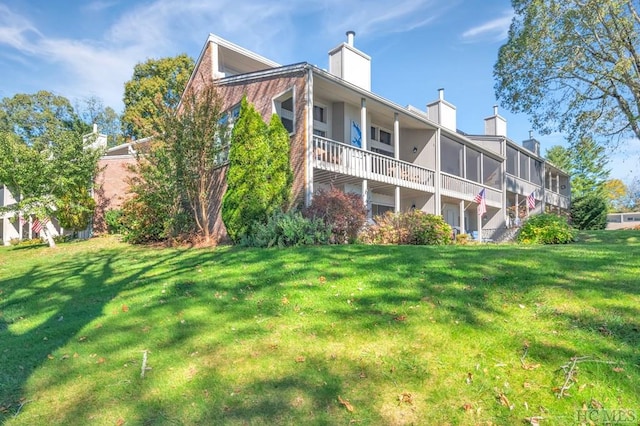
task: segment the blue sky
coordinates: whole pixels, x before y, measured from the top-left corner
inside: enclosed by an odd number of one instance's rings
[[[72,102],[95,95],[118,111],[122,109],[123,84],[131,77],[134,65],[147,59],[187,53],[196,60],[209,33],[213,33],[282,64],[306,61],[322,68],[328,68],[328,51],[346,39],[345,31],[356,31],[355,46],[372,57],[372,90],[398,104],[422,107],[437,98],[437,88],[445,88],[445,99],[457,106],[458,128],[469,133],[483,133],[483,119],[491,114],[495,99],[492,71],[500,45],[504,43],[513,12],[509,0],[321,0],[313,2],[301,0],[98,0],[92,1],[0,0],[0,97],[10,97],[17,93],[30,93],[44,89],[69,98]],[[612,176],[630,182],[633,177],[640,175],[640,143],[634,139],[625,145],[629,147],[612,152]],[[528,116],[510,114],[504,107],[498,112],[507,119],[508,137],[518,142],[528,138],[530,127]],[[541,142],[542,152],[554,145],[564,143],[561,134],[541,135],[533,134]]]

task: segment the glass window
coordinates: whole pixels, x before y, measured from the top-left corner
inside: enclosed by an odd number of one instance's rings
[[[380,128],[379,135],[379,142],[383,143],[387,145],[391,145],[392,141],[391,140],[391,133],[388,132],[381,129]]]
[[[486,155],[483,155],[483,183],[487,186],[497,189],[501,190],[502,186],[501,163],[497,160],[490,157]]]
[[[314,105],[313,110],[314,108],[314,121],[317,121],[322,123],[326,123],[326,112],[325,108],[320,106]]]
[[[443,137],[441,140],[441,170],[446,173],[461,177],[462,177],[462,165],[463,145],[450,139]]]
[[[519,176],[520,178],[525,180],[529,180],[530,176],[529,171],[529,156],[521,152],[520,153],[520,162]]]
[[[393,206],[389,206],[377,204],[371,204],[371,213],[373,217],[383,215],[386,211],[392,212],[395,210]]]
[[[285,93],[274,99],[274,105],[276,114],[280,117],[283,125],[287,130],[291,134],[295,132],[295,122],[294,107],[293,90],[290,90]]]
[[[480,177],[480,161],[481,157],[479,152],[468,147],[466,149],[466,179],[468,179],[477,182],[481,182]]]
[[[518,160],[518,151],[514,148],[510,146],[507,146],[506,153],[506,172],[513,175],[518,176],[517,170]]]

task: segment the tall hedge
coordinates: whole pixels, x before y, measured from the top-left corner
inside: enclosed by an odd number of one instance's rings
[[[229,155],[229,169],[227,173],[227,190],[223,198],[222,215],[228,234],[232,241],[238,242],[244,237],[251,234],[255,224],[265,224],[274,212],[287,208],[289,204],[292,178],[289,156],[289,135],[277,116],[272,117],[269,127],[252,105],[244,97],[241,104],[240,113],[232,131]]]
[[[571,218],[573,226],[581,230],[598,230],[606,228],[607,220],[608,204],[606,196],[600,192],[595,192],[572,200],[571,209]]]

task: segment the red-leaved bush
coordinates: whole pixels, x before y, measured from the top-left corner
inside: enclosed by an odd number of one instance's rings
[[[361,195],[354,193],[346,193],[339,189],[333,187],[327,190],[323,189],[319,190],[314,196],[311,205],[302,212],[304,216],[311,219],[321,219],[326,224],[331,227],[331,235],[330,242],[336,244],[350,243],[355,241],[360,230],[366,221],[367,211],[362,199]]]

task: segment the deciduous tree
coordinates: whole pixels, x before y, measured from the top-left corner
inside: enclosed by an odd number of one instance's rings
[[[40,219],[51,217],[58,211],[64,212],[59,217],[62,226],[80,230],[87,226],[89,215],[82,213],[91,208],[88,195],[97,169],[97,161],[102,151],[90,147],[94,140],[90,137],[83,137],[83,132],[89,129],[84,125],[66,99],[46,92],[39,92],[32,95],[19,94],[9,99],[5,98],[0,105],[0,181],[7,187],[17,201],[5,210],[18,211],[25,215],[34,215]],[[50,246],[54,241],[49,238]]]
[[[125,83],[124,104],[125,105],[122,118],[123,134],[129,138],[138,139],[162,133],[163,115],[166,109],[176,109],[194,67],[194,60],[185,54],[176,56],[158,59],[150,59],[145,62],[135,65],[132,79]]]
[[[572,141],[590,133],[597,137],[615,135],[640,137],[640,53],[640,19],[637,0],[512,0],[515,15],[510,28],[508,41],[500,49],[494,71],[496,93],[502,104],[514,112],[530,114],[534,127],[544,133],[556,130],[566,133]]]

